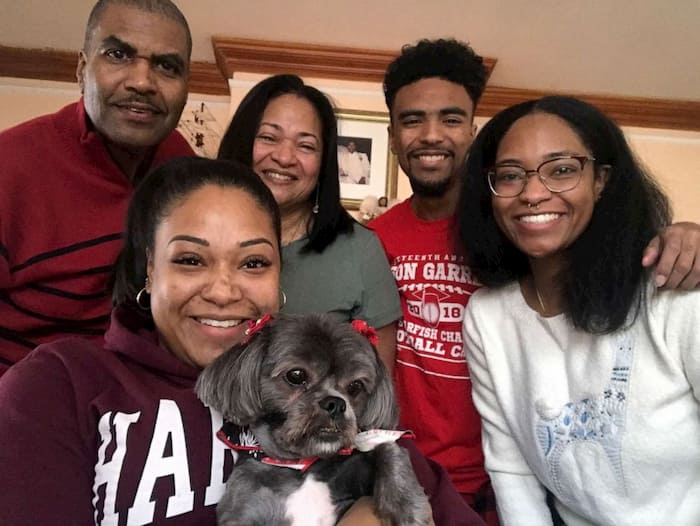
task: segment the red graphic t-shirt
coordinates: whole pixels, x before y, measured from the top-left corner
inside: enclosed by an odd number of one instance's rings
[[[418,219],[410,208],[410,199],[396,205],[368,225],[378,236],[384,247],[399,290],[403,315],[397,334],[397,357],[395,369],[395,383],[401,409],[401,427],[415,432],[418,446],[425,454],[445,466],[460,493],[474,494],[488,479],[484,470],[480,436],[480,420],[471,398],[471,382],[462,344],[461,331],[465,307],[471,295],[478,287],[461,258],[455,254],[454,244],[450,235],[452,218],[429,222]]]

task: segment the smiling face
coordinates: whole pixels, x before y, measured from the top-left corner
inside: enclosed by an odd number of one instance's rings
[[[169,17],[125,5],[109,4],[105,9],[84,50],[80,53],[77,75],[87,114],[98,132],[110,143],[130,149],[139,150],[157,145],[176,127],[187,98],[187,90],[189,53],[185,28]]]
[[[184,362],[202,368],[243,338],[247,321],[278,310],[280,258],[276,235],[271,217],[242,189],[207,185],[191,193],[169,213],[156,228],[153,252],[149,257],[147,271],[152,315],[162,344]]]
[[[281,209],[311,206],[309,197],[316,187],[320,171],[323,146],[321,121],[313,105],[306,99],[293,94],[285,94],[271,100],[264,111],[253,145],[253,168],[272,192]]]
[[[551,193],[536,175],[531,174],[521,194],[515,197],[507,198],[492,196],[493,216],[500,228],[516,247],[532,258],[536,259],[557,257],[580,236],[590,222],[596,200],[605,186],[606,171],[592,162],[587,162],[584,166],[580,182],[573,189],[560,193]],[[534,170],[544,161],[560,156],[575,155],[593,157],[574,130],[567,122],[555,115],[544,113],[532,113],[517,120],[503,137],[497,149],[495,164],[509,163],[521,166],[527,170]]]
[[[438,197],[457,187],[459,176],[476,131],[473,122],[473,103],[464,86],[438,78],[425,78],[403,87],[397,92],[392,110],[390,130],[392,151],[397,154],[400,166],[408,176],[415,194]]]

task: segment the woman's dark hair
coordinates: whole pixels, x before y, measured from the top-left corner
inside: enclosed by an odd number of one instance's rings
[[[472,145],[467,163],[458,205],[458,238],[468,266],[482,284],[493,287],[512,282],[530,273],[528,258],[501,232],[494,219],[492,208],[492,196],[485,173],[494,164],[499,144],[512,125],[523,116],[534,113],[552,114],[564,120],[578,136],[595,159],[594,169],[609,165],[608,179],[595,207],[589,224],[581,235],[566,249],[567,265],[559,277],[566,313],[576,327],[591,333],[607,333],[622,327],[636,317],[645,293],[645,285],[649,272],[641,266],[643,250],[660,228],[670,223],[671,213],[669,202],[654,180],[635,157],[621,130],[613,121],[592,105],[571,97],[552,96],[515,105],[497,114],[484,126]]]
[[[337,154],[337,125],[333,107],[329,99],[320,90],[305,84],[298,76],[286,74],[273,76],[263,80],[253,87],[240,103],[221,142],[218,154],[218,159],[232,159],[252,167],[253,146],[263,114],[270,101],[285,94],[293,94],[310,102],[315,109],[322,124],[322,156],[317,188],[309,196],[309,207],[313,206],[318,193],[319,209],[308,233],[308,242],[302,250],[321,252],[334,241],[339,233],[350,232],[354,221],[341,204]]]
[[[207,185],[215,185],[226,188],[237,188],[247,193],[270,216],[279,248],[281,233],[279,209],[271,192],[249,167],[238,162],[192,157],[183,157],[168,161],[149,173],[137,187],[130,202],[125,226],[124,245],[116,264],[113,293],[113,304],[135,307],[135,296],[145,285],[148,252],[153,252],[156,228],[171,212],[171,211],[195,191]]]

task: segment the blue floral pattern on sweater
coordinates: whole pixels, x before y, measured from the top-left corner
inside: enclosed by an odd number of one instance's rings
[[[551,477],[557,491],[562,491],[559,476],[559,467],[562,454],[572,444],[583,441],[595,441],[603,447],[616,477],[624,492],[624,482],[621,458],[621,441],[624,430],[631,365],[633,360],[633,341],[628,332],[615,339],[615,358],[610,378],[606,387],[599,396],[566,403],[555,418],[546,418],[540,415],[536,427],[537,438]]]

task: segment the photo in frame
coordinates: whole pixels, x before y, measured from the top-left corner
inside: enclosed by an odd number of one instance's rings
[[[352,210],[358,209],[361,202],[368,194],[378,198],[385,196],[389,199],[395,198],[397,189],[398,163],[396,157],[390,150],[388,129],[389,121],[388,113],[383,112],[348,110],[340,109],[335,111],[338,124],[338,158],[341,201],[346,208]]]

